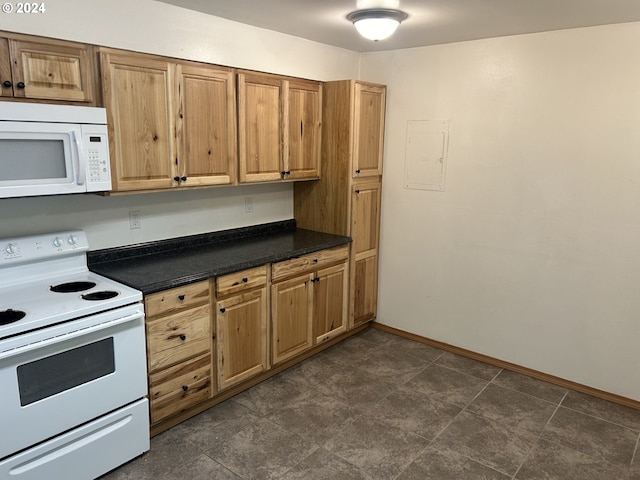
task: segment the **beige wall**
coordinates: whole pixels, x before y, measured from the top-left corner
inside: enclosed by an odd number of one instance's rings
[[[357,77],[359,57],[357,53],[229,21],[149,0],[128,1],[124,0],[58,0],[46,3],[46,13],[29,15],[3,14],[0,29],[10,31],[67,39],[108,46],[320,80],[351,78]],[[293,214],[291,183],[253,186],[229,187],[183,192],[172,192],[111,197],[87,196],[66,196],[39,198],[0,199],[0,238],[70,228],[84,228],[94,249],[219,230],[292,218]],[[132,210],[140,211],[142,222],[141,230],[129,230],[128,212]],[[244,214],[244,197],[252,197],[254,213]]]
[[[633,53],[640,40],[640,23],[634,23],[502,38],[363,55],[361,78],[388,84],[388,99],[382,220],[379,322],[621,395],[640,400],[640,223],[640,65]],[[404,189],[403,184],[407,120],[451,119],[446,191],[442,192]]]

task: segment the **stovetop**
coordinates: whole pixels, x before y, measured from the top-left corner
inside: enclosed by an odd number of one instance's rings
[[[58,233],[0,240],[0,339],[131,304],[142,300],[141,292],[88,270],[86,263],[88,244],[85,233],[81,231]]]

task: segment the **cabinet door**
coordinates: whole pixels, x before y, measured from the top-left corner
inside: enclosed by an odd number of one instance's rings
[[[287,116],[285,120],[286,130],[284,171],[288,172],[285,178],[293,180],[302,179],[317,179],[320,175],[321,120],[322,98],[322,85],[318,82],[295,80],[286,81],[287,99]]]
[[[6,38],[0,37],[0,98],[5,97],[13,97],[13,79],[11,69],[11,62],[9,50],[9,40]]]
[[[178,64],[177,69],[178,96],[177,101],[177,116],[176,120],[178,147],[178,164],[175,174],[181,186],[228,184],[236,183],[236,128],[235,79],[232,71],[211,67]]]
[[[255,182],[281,180],[282,176],[282,153],[283,131],[282,123],[283,113],[283,80],[267,76],[238,73],[239,159],[239,182]]]
[[[14,97],[37,99],[45,99],[75,102],[95,103],[93,58],[92,60],[93,48],[88,45],[59,42],[46,43],[15,40],[9,40],[13,70]]]
[[[385,87],[356,82],[354,89],[354,107],[353,170],[352,174],[354,178],[374,176],[382,175],[382,166],[385,110]]]
[[[311,282],[313,275],[309,274],[278,283],[272,285],[272,346],[273,364],[279,363],[304,351],[312,346],[312,319],[313,297]]]
[[[111,153],[113,189],[119,191],[167,188],[173,185],[173,166],[176,158],[175,149],[173,115],[171,110],[174,78],[173,65],[165,61],[136,54],[123,54],[103,52],[101,56],[104,100],[107,112]]]
[[[352,311],[353,327],[376,317],[377,311],[378,262],[378,254],[371,254],[354,261],[352,276]]]
[[[216,309],[218,376],[218,385],[221,390],[238,383],[269,368],[267,351],[268,347],[267,326],[266,287],[261,289],[231,297],[217,302]]]
[[[352,244],[351,290],[352,306],[352,311],[350,315],[354,325],[360,322],[369,320],[375,317],[377,306],[377,278],[380,209],[381,193],[381,183],[377,182],[359,182],[354,184],[352,194],[352,224],[351,228]]]
[[[320,343],[346,331],[346,326],[348,315],[348,287],[347,262],[318,271],[314,280],[313,291],[313,334],[315,344]]]

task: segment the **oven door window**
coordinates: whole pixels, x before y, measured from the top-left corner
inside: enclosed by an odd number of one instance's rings
[[[25,406],[97,379],[115,372],[114,345],[113,336],[105,339],[44,358],[17,367],[18,384],[21,405]]]

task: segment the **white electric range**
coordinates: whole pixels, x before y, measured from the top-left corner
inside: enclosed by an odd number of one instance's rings
[[[0,392],[0,426],[11,435],[0,435],[0,478],[14,478],[18,480],[87,480],[103,474],[149,449],[149,421],[146,379],[146,360],[143,305],[141,292],[89,271],[85,257],[89,247],[85,231],[76,230],[68,232],[0,239]]]

